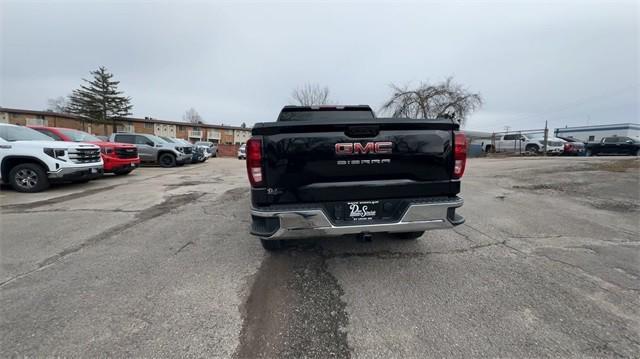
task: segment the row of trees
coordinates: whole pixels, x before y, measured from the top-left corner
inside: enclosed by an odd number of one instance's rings
[[[483,100],[480,94],[471,92],[456,82],[450,77],[439,83],[420,82],[416,87],[406,86],[391,85],[392,93],[390,97],[380,108],[381,112],[397,118],[431,119],[444,117],[456,119],[462,126],[466,121],[467,117],[482,106]],[[331,103],[328,87],[315,84],[307,84],[292,91],[292,104],[304,106],[323,105]]]
[[[481,107],[483,100],[480,94],[471,92],[456,82],[450,77],[439,83],[420,82],[416,87],[391,85],[392,93],[390,97],[380,108],[381,112],[397,118],[409,118],[430,119],[444,117],[456,119],[462,126],[470,114]],[[118,90],[119,81],[115,81],[112,74],[104,67],[100,67],[95,71],[91,71],[91,80],[83,79],[83,83],[66,98],[62,97],[49,100],[48,107],[50,111],[75,114],[107,124],[111,124],[115,133],[117,120],[130,115],[133,107],[130,97],[124,95],[122,91]],[[292,94],[292,103],[307,106],[328,104],[332,102],[329,96],[330,92],[328,87],[315,84],[307,84],[295,89]],[[183,120],[190,123],[197,124],[203,124],[202,116],[192,107],[184,113]]]

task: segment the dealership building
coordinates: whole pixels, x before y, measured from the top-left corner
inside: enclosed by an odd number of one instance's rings
[[[640,138],[640,124],[634,123],[622,123],[618,124],[600,125],[557,128],[554,131],[555,135],[561,137],[566,137],[575,138],[584,142],[595,142],[600,141],[602,137],[619,136],[629,137],[637,139]]]

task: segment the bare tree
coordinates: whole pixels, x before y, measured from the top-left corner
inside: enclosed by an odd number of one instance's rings
[[[187,110],[183,116],[183,120],[187,122],[197,124],[201,124],[203,123],[202,118],[199,114],[194,108],[189,108],[191,109]]]
[[[431,84],[427,82],[421,82],[417,87],[413,89],[408,86],[400,87],[392,84],[393,93],[390,99],[382,106],[381,111],[390,113],[392,117],[431,119],[441,117],[447,117],[456,119],[463,127],[468,115],[481,107],[483,101],[480,93],[471,93],[459,84],[455,83],[453,78],[449,77],[445,81],[435,84]]]
[[[49,111],[59,113],[65,113],[69,111],[69,104],[66,98],[61,96],[47,100],[47,111]]]
[[[296,88],[292,93],[292,99],[294,104],[302,106],[323,105],[329,103],[329,88],[326,86],[322,87],[318,84],[307,83],[303,86]]]

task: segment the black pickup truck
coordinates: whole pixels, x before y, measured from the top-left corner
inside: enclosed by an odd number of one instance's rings
[[[587,156],[604,155],[629,155],[640,156],[640,143],[629,137],[619,136],[613,136],[609,137],[603,137],[600,142],[586,144],[586,152]]]
[[[353,234],[370,237],[372,233],[387,232],[402,238],[419,238],[426,230],[452,227],[463,223],[464,219],[455,210],[464,203],[458,195],[466,161],[466,137],[460,132],[458,123],[450,119],[422,120],[398,118],[376,118],[370,106],[284,106],[276,122],[257,123],[252,130],[252,137],[246,144],[246,163],[251,189],[252,234],[260,237],[263,247],[268,250],[280,249],[285,239],[334,236]]]

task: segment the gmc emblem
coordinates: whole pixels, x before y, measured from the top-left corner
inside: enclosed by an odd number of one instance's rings
[[[347,155],[370,154],[392,154],[392,149],[393,143],[388,141],[383,142],[368,142],[364,145],[358,142],[354,143],[335,143],[335,153],[338,155]]]

